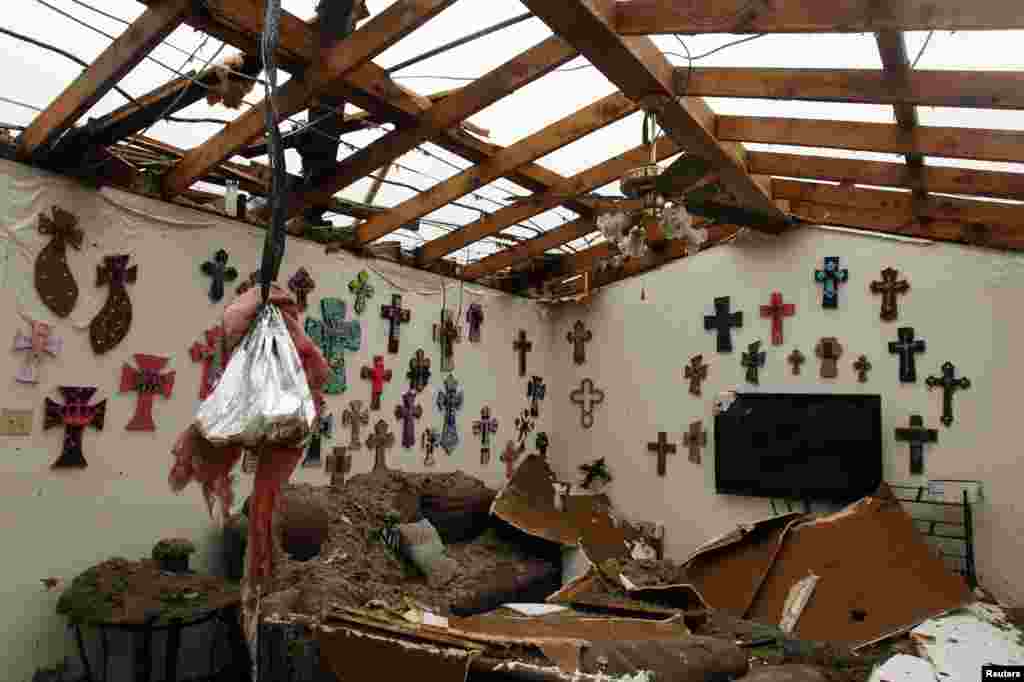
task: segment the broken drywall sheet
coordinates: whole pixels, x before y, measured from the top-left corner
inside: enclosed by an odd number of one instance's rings
[[[873,670],[868,682],[936,682],[936,672],[932,665],[926,660],[905,654],[898,654]]]
[[[800,580],[792,586],[786,599],[783,610],[783,614],[780,624],[780,630],[784,633],[791,635],[801,615],[812,596],[817,583],[820,577],[812,574]]]
[[[648,602],[636,600],[620,594],[614,595],[610,593],[597,574],[597,570],[592,567],[587,573],[569,582],[562,589],[548,597],[547,602],[555,604],[566,604],[592,610],[598,610],[623,616],[636,615],[642,617],[660,617],[662,620],[678,616],[678,610],[660,607]]]
[[[1005,612],[997,605],[975,602],[963,610],[926,621],[912,630],[911,637],[921,656],[929,660],[942,680],[964,680],[977,679],[984,664],[1011,665],[1024,665],[1024,633],[1008,621]]]

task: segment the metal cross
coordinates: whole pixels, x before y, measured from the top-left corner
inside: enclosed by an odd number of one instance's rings
[[[677,449],[675,444],[667,442],[667,432],[659,432],[657,441],[648,443],[647,445],[648,451],[656,454],[658,458],[657,469],[658,476],[665,477],[667,469],[667,454],[675,454]]]
[[[730,312],[730,297],[719,297],[714,299],[715,314],[704,316],[704,326],[706,331],[717,330],[717,352],[722,353],[730,353],[733,349],[730,329],[742,327],[743,321],[742,312]]]
[[[103,430],[106,407],[106,399],[90,406],[89,401],[98,389],[94,387],[61,386],[57,388],[64,397],[65,402],[63,405],[48,398],[45,399],[44,430],[56,426],[63,425],[65,429],[61,455],[50,468],[66,468],[70,467],[85,468],[87,464],[82,451],[82,435],[85,427],[90,426],[98,430]]]
[[[429,382],[431,375],[431,363],[430,359],[426,357],[423,349],[418,349],[409,362],[409,370],[407,374],[411,389],[417,392],[422,392]]]
[[[453,374],[449,374],[446,378],[442,390],[436,394],[436,406],[444,414],[444,422],[440,440],[441,447],[450,455],[459,443],[459,435],[457,431],[456,414],[462,409],[464,402],[464,394]]]
[[[915,339],[914,329],[909,327],[898,328],[898,340],[894,342],[889,342],[889,353],[899,355],[899,381],[905,383],[916,383],[916,371],[915,354],[925,352],[927,343],[922,339]]]
[[[158,394],[170,399],[173,388],[175,376],[175,371],[160,374],[169,361],[168,358],[144,354],[135,354],[134,356],[138,370],[127,364],[123,364],[120,385],[120,392],[138,392],[135,414],[126,426],[126,430],[141,431],[155,431],[156,427],[151,416],[154,397]]]
[[[930,390],[936,387],[943,387],[943,413],[940,421],[948,428],[954,422],[952,403],[955,391],[959,389],[968,389],[971,385],[970,380],[964,377],[955,378],[955,367],[952,363],[947,361],[941,367],[942,377],[930,376],[926,378],[926,384]]]
[[[393,294],[391,305],[381,305],[381,318],[389,321],[388,344],[388,353],[399,353],[399,334],[401,324],[410,322],[411,316],[411,310],[401,308],[402,298],[400,294]]]
[[[927,429],[923,427],[923,418],[919,415],[911,415],[909,419],[909,427],[899,427],[895,429],[896,440],[910,443],[910,474],[923,474],[923,445],[927,443],[935,443],[938,439],[938,431],[934,429]]]
[[[898,280],[899,270],[888,267],[881,271],[882,280],[870,282],[870,291],[875,294],[882,294],[880,317],[883,321],[895,321],[898,317],[898,310],[897,295],[906,293],[911,287],[906,280]]]
[[[295,294],[297,303],[301,310],[306,310],[308,303],[308,294],[315,289],[315,282],[308,270],[304,267],[300,267],[288,281],[288,288]]]
[[[588,378],[584,378],[579,388],[573,390],[570,394],[570,401],[581,407],[581,424],[583,428],[588,429],[592,427],[594,422],[594,407],[602,403],[605,397],[605,392],[594,387],[593,379]]]
[[[225,292],[224,284],[235,281],[239,275],[236,268],[227,265],[230,255],[223,249],[218,249],[212,259],[203,263],[200,268],[202,273],[212,278],[209,293],[209,299],[213,302],[218,302],[222,300]]]
[[[441,359],[440,368],[442,372],[451,372],[454,368],[454,344],[461,342],[461,328],[455,324],[451,311],[444,309],[441,315],[441,321],[433,325],[433,340],[441,345]]]

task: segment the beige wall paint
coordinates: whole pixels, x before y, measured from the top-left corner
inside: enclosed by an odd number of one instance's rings
[[[264,233],[236,222],[111,190],[101,193],[24,166],[4,162],[0,164],[0,219],[6,232],[0,314],[8,343],[23,324],[18,311],[55,324],[65,349],[58,359],[44,359],[39,386],[24,386],[13,381],[21,354],[0,353],[0,376],[7,387],[0,407],[33,409],[33,433],[27,438],[0,438],[0,537],[6,550],[0,596],[0,642],[8,680],[28,680],[36,667],[57,661],[71,643],[54,611],[58,594],[45,592],[38,580],[50,575],[69,580],[87,567],[111,556],[146,557],[158,538],[181,534],[201,542],[214,532],[199,491],[194,485],[177,497],[166,487],[173,439],[190,420],[198,403],[200,367],[189,359],[188,348],[215,321],[234,294],[233,285],[221,306],[207,299],[209,281],[197,269],[218,248],[225,248],[243,277],[256,268]],[[512,343],[517,331],[524,328],[535,345],[527,369],[546,378],[550,328],[537,306],[527,301],[474,288],[463,295],[463,305],[480,301],[486,310],[481,344],[460,343],[456,350],[455,371],[466,393],[465,407],[457,419],[462,443],[451,457],[438,450],[436,471],[464,470],[497,488],[505,479],[500,455],[506,440],[513,437],[515,416],[526,406],[526,379],[519,378]],[[369,402],[369,383],[359,378],[359,368],[381,353],[394,374],[371,421],[386,418],[397,440],[387,459],[392,468],[424,472],[422,451],[400,448],[400,424],[392,414],[408,384],[404,377],[412,352],[422,346],[432,360],[434,376],[418,402],[425,410],[416,430],[442,425],[433,401],[442,377],[431,331],[441,307],[440,278],[391,264],[373,263],[386,278],[370,272],[376,293],[362,317],[362,351],[347,356],[348,392],[327,398],[340,428],[325,448],[348,443],[348,431],[340,427],[340,413],[352,398]],[[32,282],[32,264],[43,239],[35,230],[38,214],[56,204],[77,214],[86,236],[82,251],[71,251],[68,258],[82,293],[69,320],[57,320],[38,300]],[[97,399],[108,400],[105,430],[85,432],[84,451],[90,467],[81,471],[51,471],[61,444],[63,429],[42,430],[44,397],[58,398],[57,385],[98,385]],[[95,269],[105,253],[128,252],[139,269],[138,282],[128,288],[135,312],[130,334],[106,356],[93,356],[85,327],[105,301],[106,290],[95,287]],[[155,434],[124,431],[135,407],[135,394],[117,394],[121,365],[138,352],[169,356],[176,376],[173,398],[154,401]],[[346,283],[366,264],[346,255],[325,255],[321,245],[289,239],[282,278],[306,265],[318,283],[309,308],[318,318],[320,296],[339,296],[352,306]],[[403,293],[403,306],[412,309],[412,322],[402,327],[400,354],[386,354],[387,325],[378,312],[394,293]],[[488,467],[480,464],[479,445],[470,428],[485,404],[501,422]],[[292,480],[323,484],[330,478],[320,470],[299,470]],[[354,459],[353,474],[370,470],[373,459],[365,447]],[[550,432],[551,390],[537,426]],[[449,288],[448,305],[459,307],[459,288]],[[238,492],[243,500],[250,482],[245,476]],[[204,555],[196,563],[205,567],[213,557]]]
[[[746,386],[739,353],[753,340],[762,339],[769,357],[761,373],[761,390],[875,393],[882,395],[884,470],[888,482],[925,485],[928,478],[982,479],[986,498],[976,516],[978,568],[983,583],[1004,598],[1024,599],[1024,584],[1017,569],[1024,557],[1020,492],[1024,471],[1019,459],[1019,389],[1024,373],[1019,351],[1024,324],[1019,314],[1024,272],[1024,260],[1017,255],[949,245],[920,245],[821,229],[803,229],[776,239],[755,237],[708,251],[598,292],[587,306],[562,308],[554,322],[552,380],[559,429],[552,432],[552,452],[560,474],[576,480],[579,463],[605,456],[615,478],[610,490],[614,501],[628,517],[666,522],[668,556],[683,559],[697,544],[738,524],[771,514],[770,500],[715,495],[712,403],[717,392]],[[940,429],[938,445],[925,448],[925,476],[910,477],[908,445],[895,442],[893,428],[905,425],[911,413],[922,413],[927,425]],[[712,312],[712,298],[727,295],[744,315],[744,326],[734,334],[734,354],[716,354],[714,333],[703,329],[703,316]],[[974,385],[955,397],[955,424],[948,429],[941,426],[941,391],[927,392],[923,379],[949,359]],[[900,299],[900,321],[888,324],[879,320],[880,297],[869,294],[869,284],[886,265],[900,269],[913,289]],[[899,384],[896,358],[886,350],[900,325],[912,326],[927,343],[927,352],[917,358],[918,384]],[[835,254],[850,271],[850,282],[841,288],[839,310],[821,309],[821,287],[813,282],[813,270]],[[776,289],[797,306],[796,317],[785,320],[785,346],[770,346],[770,322],[759,318],[759,308]],[[569,393],[587,375],[607,394],[591,430],[581,429],[579,409],[569,402]],[[820,380],[813,347],[822,336],[837,336],[844,347],[837,380]],[[594,334],[584,367],[574,366],[565,336],[576,319],[583,319]],[[711,366],[702,399],[689,396],[682,372],[686,361],[699,352]],[[710,434],[702,465],[688,463],[682,433],[698,418]],[[656,475],[656,458],[645,447],[663,429],[678,446],[664,479]],[[875,366],[866,385],[859,384],[851,365],[862,352]],[[785,358],[796,345],[808,358],[801,377],[793,377]]]

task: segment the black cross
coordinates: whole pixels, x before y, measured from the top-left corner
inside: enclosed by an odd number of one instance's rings
[[[399,353],[399,338],[400,324],[410,322],[411,313],[410,310],[401,308],[402,298],[400,294],[393,294],[391,305],[381,305],[381,318],[389,320],[388,349],[389,353]]]
[[[520,330],[518,334],[518,339],[514,343],[514,350],[518,352],[519,358],[519,376],[526,376],[527,369],[526,366],[526,353],[532,352],[532,342],[528,342],[525,330]]]
[[[431,375],[431,363],[430,359],[426,357],[423,349],[418,349],[409,362],[409,370],[406,375],[410,382],[410,388],[418,392],[422,392],[429,382]]]
[[[889,352],[899,354],[899,380],[904,383],[916,383],[916,373],[915,354],[926,351],[926,344],[924,340],[915,338],[914,329],[909,327],[898,328],[898,341],[889,343]]]
[[[531,403],[530,412],[533,417],[539,416],[539,402],[543,400],[546,394],[546,386],[543,381],[542,377],[534,375],[528,384],[527,389],[527,396]]]
[[[909,419],[909,428],[899,427],[895,429],[895,436],[898,441],[909,442],[910,452],[910,474],[923,474],[923,444],[937,442],[938,436],[937,430],[923,428],[923,418],[919,415],[912,415]]]
[[[942,373],[941,377],[930,376],[925,379],[929,390],[941,386],[943,390],[943,413],[940,421],[948,428],[953,422],[952,398],[957,389],[968,389],[971,385],[970,380],[963,377],[955,379],[955,366],[950,362],[945,362],[941,367]]]
[[[759,352],[761,341],[756,341],[749,344],[747,353],[742,354],[741,363],[746,369],[746,382],[757,385],[759,382],[758,369],[764,366],[766,358],[766,353],[762,351]]]
[[[732,352],[731,327],[742,328],[742,312],[730,313],[730,297],[719,297],[714,299],[715,315],[706,315],[704,319],[705,331],[717,330],[717,352],[722,353]]]
[[[209,294],[210,301],[217,302],[223,299],[225,282],[233,282],[238,276],[238,271],[233,267],[227,265],[229,254],[223,249],[219,249],[214,255],[212,260],[204,262],[201,267],[201,271],[212,278]]]
[[[659,432],[657,441],[646,444],[649,452],[656,453],[658,458],[657,471],[659,476],[664,477],[666,474],[667,455],[676,453],[676,445],[667,441],[667,432]]]

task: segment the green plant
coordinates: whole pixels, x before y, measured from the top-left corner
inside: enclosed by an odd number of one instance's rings
[[[171,538],[161,540],[153,547],[152,554],[153,559],[158,561],[179,559],[186,558],[196,551],[196,547],[190,540],[183,538]]]
[[[606,484],[612,482],[612,476],[606,465],[604,457],[593,460],[593,463],[580,465],[579,470],[585,476],[580,487],[587,489],[596,481],[600,480]]]
[[[83,624],[105,620],[113,614],[113,595],[100,591],[98,583],[98,572],[94,569],[88,569],[74,579],[61,595],[56,606],[56,612],[60,615],[67,616],[72,623]]]

